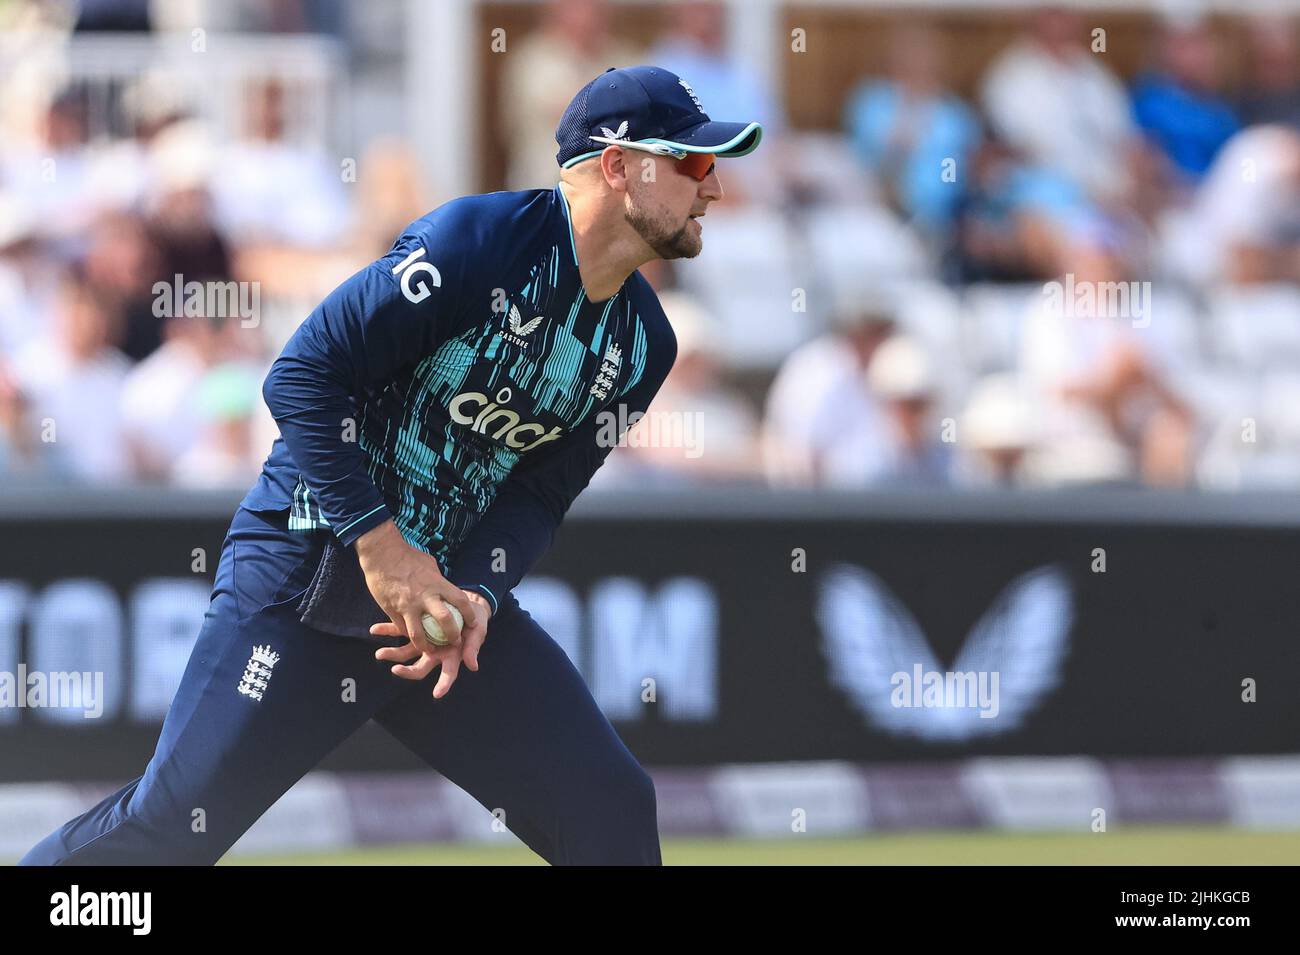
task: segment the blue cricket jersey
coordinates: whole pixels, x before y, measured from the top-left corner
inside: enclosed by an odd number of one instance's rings
[[[608,301],[591,302],[582,286],[566,201],[559,188],[496,193],[453,200],[411,224],[387,254],[336,288],[297,329],[266,377],[262,393],[281,430],[257,482],[242,503],[251,510],[290,510],[289,527],[296,530],[330,529],[344,546],[391,517],[409,543],[433,555],[456,585],[481,592],[495,606],[544,553],[570,504],[599,468],[620,433],[613,423],[646,410],[676,358],[676,340],[650,285],[635,271]]]

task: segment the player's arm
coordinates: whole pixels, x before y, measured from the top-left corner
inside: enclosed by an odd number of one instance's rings
[[[262,395],[308,488],[312,504],[319,509],[342,544],[348,545],[390,517],[382,497],[367,473],[368,460],[355,439],[357,412],[370,389],[383,387],[416,356],[430,354],[447,322],[448,275],[423,269],[412,275],[400,268],[413,253],[421,261],[436,269],[418,235],[408,232],[387,255],[359,271],[330,293],[293,334],[266,376]]]
[[[602,439],[597,423],[591,421],[537,452],[526,454],[500,488],[495,499],[457,551],[449,577],[475,600],[482,626],[471,631],[467,623],[462,642],[451,649],[461,652],[459,660],[448,659],[448,650],[440,649],[422,652],[411,645],[378,649],[375,658],[393,663],[392,673],[410,680],[421,680],[440,664],[444,672],[434,693],[438,697],[449,668],[461,660],[472,670],[478,670],[478,654],[486,638],[486,623],[503,598],[546,551],[572,500],[584,489],[614,445]],[[629,393],[623,400],[628,407],[627,417],[636,411],[644,411],[660,380]],[[375,636],[397,636],[393,624],[379,624],[370,629]]]
[[[357,411],[368,392],[388,386],[403,367],[434,351],[456,322],[454,303],[465,278],[454,224],[436,216],[402,236],[387,255],[358,272],[333,291],[298,328],[272,366],[263,386],[264,397],[312,500],[342,544],[355,547],[371,593],[396,626],[422,648],[426,644],[420,617],[429,612],[449,634],[456,629],[442,600],[455,605],[467,622],[478,620],[464,592],[447,581],[433,557],[407,544],[395,527],[382,496],[368,475],[368,459],[355,439]]]
[[[486,594],[494,608],[500,599],[517,585],[552,543],[553,537],[574,499],[588,484],[615,445],[608,438],[619,434],[597,415],[558,441],[523,457],[500,488],[500,492],[453,557],[451,578],[464,588]],[[648,408],[676,358],[676,342],[665,321],[661,338],[649,348],[647,364],[639,379],[605,411],[617,420],[633,420]],[[626,408],[625,417],[618,418],[620,404]]]

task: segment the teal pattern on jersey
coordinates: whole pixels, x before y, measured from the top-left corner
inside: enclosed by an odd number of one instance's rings
[[[484,319],[463,330],[363,404],[358,429],[359,445],[368,458],[368,473],[385,498],[400,531],[409,542],[442,560],[464,539],[526,451],[509,444],[509,426],[518,423],[529,439],[542,431],[568,433],[611,404],[640,380],[647,365],[646,328],[623,292],[598,305],[590,302],[581,286],[559,289],[561,256],[570,250],[554,244],[532,267],[516,293],[499,296]],[[301,478],[293,496],[289,529],[306,530],[328,527]],[[602,393],[596,386],[597,376],[610,368],[613,354],[615,385]],[[532,319],[543,318],[533,330],[525,331]],[[453,409],[470,408],[472,417]]]

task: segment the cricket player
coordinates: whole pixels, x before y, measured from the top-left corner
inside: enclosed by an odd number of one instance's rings
[[[545,551],[565,513],[614,445],[608,420],[644,413],[675,360],[676,340],[651,287],[636,269],[650,260],[694,257],[702,250],[701,216],[723,193],[713,160],[751,153],[763,135],[759,123],[712,122],[687,82],[658,67],[607,70],[577,93],[556,130],[561,181],[554,189],[494,193],[451,201],[411,224],[389,252],[335,289],[298,328],[267,375],[262,393],[281,430],[257,483],[241,503],[223,545],[210,607],[145,774],[44,839],[22,861],[27,864],[212,864],[281,796],[370,718],[489,809],[538,854],[554,864],[657,864],[661,862],[653,783],[615,733],[567,656],[517,602],[511,591]],[[425,635],[426,614],[452,643],[440,647]]]

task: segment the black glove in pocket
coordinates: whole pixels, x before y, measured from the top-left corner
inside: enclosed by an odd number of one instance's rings
[[[355,551],[340,544],[332,537],[326,544],[313,579],[297,608],[301,622],[317,630],[335,635],[376,640],[369,633],[370,626],[390,619],[375,601],[369,591]]]

